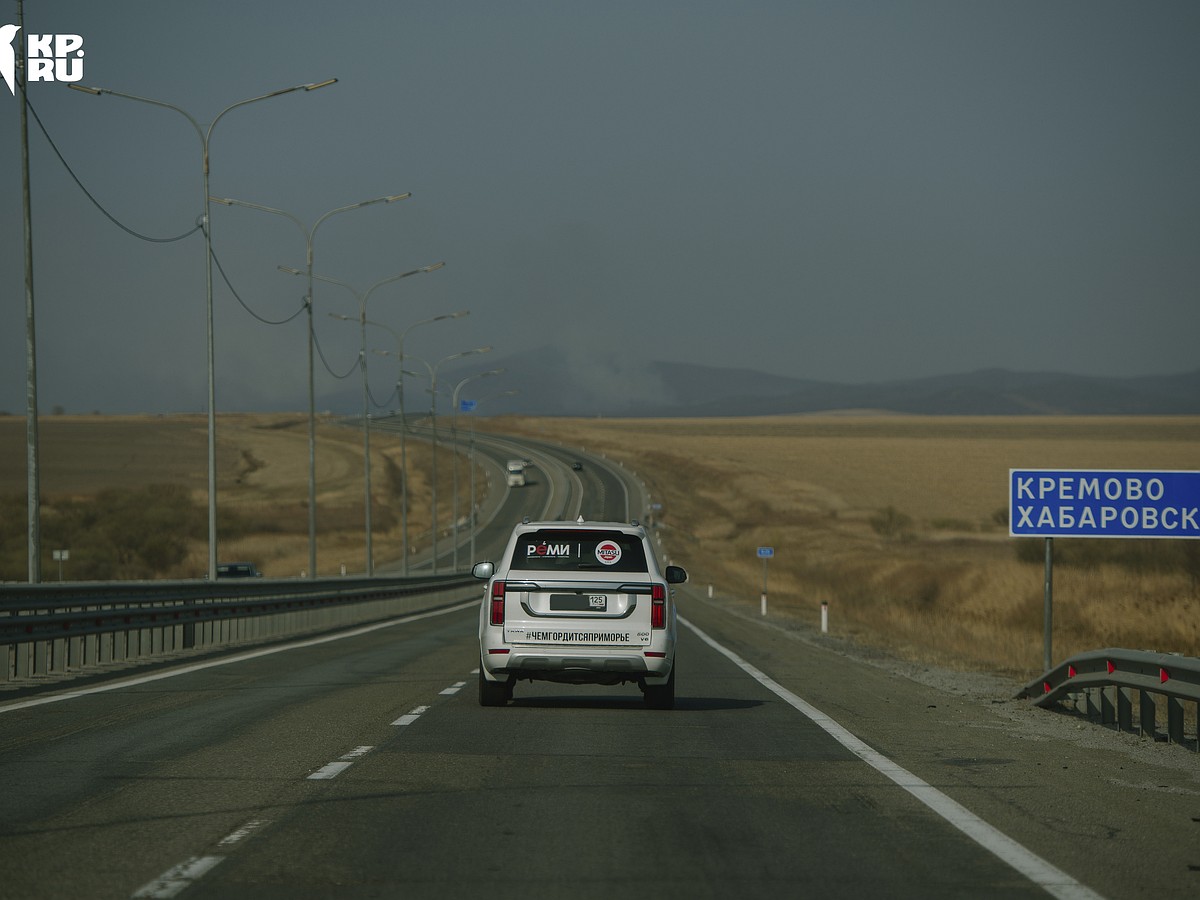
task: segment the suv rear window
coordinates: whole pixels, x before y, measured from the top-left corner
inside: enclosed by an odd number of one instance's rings
[[[633,572],[646,573],[648,569],[641,538],[637,535],[605,530],[574,530],[555,529],[527,532],[518,536],[509,570],[596,571]]]

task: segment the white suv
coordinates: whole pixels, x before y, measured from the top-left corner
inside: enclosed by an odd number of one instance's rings
[[[482,562],[475,565],[472,574],[487,581],[479,619],[480,654],[479,703],[485,706],[503,706],[511,697],[518,679],[605,685],[637,682],[649,707],[668,710],[674,707],[675,679],[676,614],[670,585],[684,582],[688,574],[679,566],[660,567],[644,527],[634,524],[574,522],[524,522],[515,528],[500,563]]]

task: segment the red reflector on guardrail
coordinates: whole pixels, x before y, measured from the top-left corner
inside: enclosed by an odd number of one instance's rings
[[[1043,683],[1044,693],[1050,693],[1052,689],[1050,684],[1048,681]]]
[[[1068,677],[1073,678],[1077,675],[1077,671],[1074,666],[1068,666]]]
[[[1107,673],[1112,675],[1116,670],[1116,668],[1112,661],[1108,660],[1110,661],[1106,661]]]
[[[1169,672],[1164,668],[1160,668],[1160,683],[1166,683],[1171,677]]]

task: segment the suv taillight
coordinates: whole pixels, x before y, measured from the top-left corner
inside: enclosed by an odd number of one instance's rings
[[[501,581],[496,581],[492,583],[491,594],[490,624],[494,625],[503,625],[505,613],[505,582]]]
[[[666,586],[656,583],[652,585],[651,600],[651,625],[653,629],[662,629],[666,627]]]

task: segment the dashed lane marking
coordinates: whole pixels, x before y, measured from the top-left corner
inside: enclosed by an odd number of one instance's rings
[[[335,761],[324,766],[307,776],[307,780],[328,780],[336,777],[347,769],[357,760],[372,750],[373,746],[361,746],[350,751]]]
[[[204,857],[194,857],[168,870],[157,878],[142,887],[131,896],[136,900],[165,900],[176,896],[224,860],[223,856],[206,856]]]
[[[407,726],[412,724],[424,713],[430,708],[426,704],[415,708],[409,713],[403,715],[399,718],[391,723],[394,726]]]

